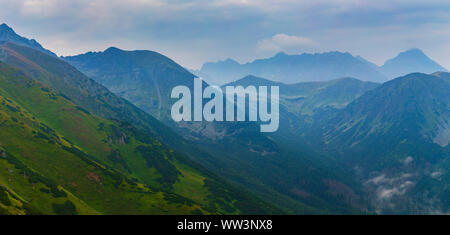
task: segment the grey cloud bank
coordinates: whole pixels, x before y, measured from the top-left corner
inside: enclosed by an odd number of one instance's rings
[[[258,0],[203,0],[191,1],[169,0],[90,1],[48,0],[1,0],[0,21],[6,23],[15,29],[19,34],[36,39],[45,47],[60,55],[72,55],[90,51],[100,51],[112,45],[126,49],[146,49],[158,51],[172,58],[179,63],[189,68],[199,68],[205,61],[214,61],[231,57],[243,63],[257,58],[271,56],[280,50],[288,53],[319,52],[339,50],[362,56],[380,65],[387,58],[395,56],[398,52],[415,47],[420,48],[446,68],[450,68],[450,42],[448,38],[450,34],[450,3],[446,1],[367,1],[355,0],[333,1],[326,0],[314,1],[304,1],[282,0],[278,1]]]

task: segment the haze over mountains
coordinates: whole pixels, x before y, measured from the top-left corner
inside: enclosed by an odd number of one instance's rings
[[[317,112],[314,116],[314,125],[304,125],[301,131],[315,146],[325,146],[324,151],[333,153],[343,162],[347,162],[364,181],[376,211],[383,211],[387,213],[397,213],[401,211],[414,211],[418,213],[448,212],[450,205],[448,198],[450,194],[450,189],[448,165],[450,160],[450,82],[448,73],[437,73],[432,75],[413,73],[387,82],[372,90],[367,92],[341,110],[325,110]]]
[[[384,65],[380,67],[359,56],[354,56],[349,53],[335,52],[331,52],[311,54],[307,53],[296,55],[288,55],[281,52],[272,57],[264,59],[259,59],[244,64],[240,64],[232,59],[228,59],[224,61],[205,63],[200,69],[192,72],[211,83],[221,85],[234,81],[248,75],[252,75],[266,78],[271,80],[290,84],[290,83],[314,81],[326,81],[343,77],[355,77],[364,81],[383,82],[408,73],[417,72],[429,73],[447,70],[426,56],[423,52],[418,49],[412,49],[401,53],[394,58],[387,61]]]
[[[235,145],[226,144],[221,138],[216,139],[216,144],[206,143],[207,149],[214,157],[213,162],[220,162],[220,168],[210,166],[211,169],[250,188],[249,182],[245,179],[251,176],[254,183],[257,176],[262,183],[270,185],[277,191],[288,198],[320,208],[326,203],[322,199],[331,200],[335,205],[339,204],[381,213],[430,213],[434,211],[447,211],[449,205],[445,198],[448,193],[448,174],[442,167],[448,163],[448,114],[449,106],[447,80],[421,74],[413,74],[405,78],[397,78],[382,85],[349,77],[325,81],[283,83],[275,79],[247,76],[226,85],[276,85],[280,86],[280,130],[268,135],[271,145],[261,143],[265,150],[256,150],[256,156],[266,156],[263,162],[247,154],[249,146],[239,148]],[[259,71],[287,75],[284,70],[278,69],[288,67],[286,62],[305,57],[311,58],[328,59],[335,57],[340,62],[350,61],[366,71],[377,71],[371,74],[383,75],[387,79],[390,64],[397,64],[397,73],[406,73],[417,70],[435,71],[446,70],[435,63],[425,63],[431,60],[418,50],[412,49],[387,62],[385,67],[379,67],[360,57],[354,57],[347,53],[334,52],[317,55],[292,56],[281,54],[266,60],[257,60],[254,64],[263,64]],[[243,67],[256,65],[240,65],[230,59],[224,62],[226,77],[230,76]],[[321,190],[314,190],[322,187],[333,195],[339,195],[340,200],[324,197]],[[282,177],[278,183],[261,177],[261,173],[271,171],[270,177],[275,178]],[[246,132],[254,143],[264,139],[257,138],[258,133]],[[231,174],[225,173],[239,166],[245,166],[245,170]],[[83,56],[64,58],[76,64],[81,61]],[[200,129],[213,133],[221,133],[213,128],[206,128],[207,125]],[[408,61],[423,64],[424,66],[407,67]],[[321,173],[307,170],[309,166],[319,167]],[[111,72],[106,78],[114,81],[119,78]],[[198,142],[204,145],[205,136],[197,135]],[[241,137],[232,132],[231,139],[242,141]],[[262,193],[268,199],[273,201],[273,193]],[[84,60],[79,69],[90,64],[90,60]],[[279,170],[273,164],[282,165],[283,172],[275,173]],[[97,75],[108,74],[109,70],[97,71]],[[239,149],[240,158],[232,157],[238,153],[230,149]],[[336,69],[328,61],[324,67]],[[126,93],[137,95],[138,93],[128,89]],[[226,128],[222,127],[223,133],[228,133],[230,126]],[[261,187],[250,187],[260,193]],[[342,175],[355,175],[353,180]],[[220,145],[229,146],[220,152]],[[356,106],[362,109],[357,111],[350,111]],[[298,180],[305,181],[306,184],[297,184]],[[446,77],[447,73],[438,73],[442,77]],[[427,192],[433,192],[433,196],[427,196]],[[305,185],[315,185],[311,189]],[[326,166],[337,167],[332,170]],[[294,171],[301,175],[294,176]],[[329,173],[335,174],[330,179]],[[365,73],[360,71],[358,77]]]
[[[0,43],[0,190],[0,213],[99,214],[129,213],[184,214],[294,213],[299,214],[328,214],[372,213],[413,214],[449,213],[450,209],[450,73],[435,71],[446,70],[416,49],[402,53],[381,67],[348,53],[335,52],[316,54],[288,55],[281,53],[274,57],[242,65],[231,60],[205,65],[200,72],[211,71],[224,76],[217,81],[229,85],[280,86],[280,127],[277,132],[261,134],[256,122],[173,122],[170,117],[170,108],[174,100],[170,99],[171,88],[178,85],[193,86],[194,75],[164,55],[151,51],[127,51],[112,47],[102,52],[90,52],[77,56],[57,58],[30,44],[15,44],[17,38],[25,39],[8,31],[10,41]],[[413,73],[394,78],[395,74],[409,73],[415,70],[428,73]]]
[[[449,173],[447,169],[450,159],[450,74],[443,72],[430,74],[414,73],[394,79],[381,85],[350,78],[346,78],[323,82],[298,83],[289,85],[250,76],[226,85],[280,85],[280,97],[280,130],[270,135],[271,139],[295,146],[306,145],[322,154],[331,156],[349,169],[353,169],[354,178],[358,178],[367,194],[371,211],[386,213],[444,213],[449,210],[450,204],[447,199],[450,194]]]
[[[115,48],[110,48],[102,52],[88,53],[77,56],[63,58],[94,79],[133,103],[145,111],[153,115],[168,125],[185,138],[197,144],[203,150],[209,153],[209,156],[191,155],[194,159],[216,172],[230,180],[253,190],[283,208],[298,213],[307,211],[311,213],[325,212],[329,210],[350,212],[354,210],[353,205],[345,201],[334,203],[341,194],[329,195],[324,192],[317,191],[313,188],[329,188],[324,182],[330,177],[322,164],[310,159],[310,153],[297,154],[292,151],[283,150],[275,143],[260,132],[257,124],[249,122],[181,122],[175,123],[171,118],[170,113],[171,107],[175,100],[170,98],[171,89],[179,85],[184,85],[192,89],[194,76],[170,59],[155,52],[149,51],[126,51]],[[310,191],[308,198],[303,198],[291,191],[296,191],[296,181],[302,177]],[[332,172],[333,180],[341,182],[351,184],[351,180],[339,177]],[[319,181],[308,179],[308,175],[315,178],[324,179]],[[283,185],[276,179],[284,179]],[[263,185],[270,185],[269,189]],[[263,174],[270,171],[272,174]],[[316,171],[311,169],[323,169]]]
[[[311,114],[315,109],[319,108],[332,107],[337,109],[342,108],[366,92],[375,88],[381,84],[363,81],[353,78],[347,77],[321,82],[302,82],[291,84],[287,84],[278,82],[274,82],[266,79],[249,75],[236,81],[224,85],[223,87],[228,86],[241,86],[246,87],[250,85],[259,86],[280,86],[280,100],[287,109],[300,114]]]

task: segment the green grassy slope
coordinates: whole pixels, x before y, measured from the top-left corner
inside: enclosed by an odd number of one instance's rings
[[[108,119],[114,119],[124,121],[129,123],[146,133],[157,138],[172,148],[192,156],[197,156],[208,157],[209,155],[200,149],[194,144],[182,138],[165,125],[158,121],[154,117],[138,108],[126,100],[121,98],[93,80],[87,77],[76,69],[64,61],[48,55],[34,49],[6,42],[7,43],[0,43],[0,60],[9,65],[19,69],[31,77],[41,82],[62,94],[68,99],[77,105],[98,116]]]
[[[0,63],[0,145],[1,159],[0,184],[5,190],[8,200],[46,214],[57,213],[69,214],[73,213],[88,214],[102,213],[109,214],[137,214],[234,213],[272,213],[280,211],[219,179],[185,157],[170,149],[156,139],[141,132],[128,123],[103,119],[74,104],[59,93],[28,77],[23,73]],[[10,213],[29,213],[24,209],[16,211],[2,204],[0,207]],[[13,200],[14,195],[21,200]]]
[[[5,43],[0,46],[1,55],[0,60],[11,66],[19,69],[29,76],[41,82],[50,87],[75,104],[81,109],[103,118],[109,119],[118,120],[125,126],[129,123],[144,133],[156,138],[166,145],[173,149],[192,157],[203,159],[213,159],[211,155],[200,149],[195,144],[180,137],[169,128],[151,116],[130,103],[111,92],[101,85],[90,79],[67,63],[57,58],[52,57],[30,48],[16,45],[12,43]],[[132,151],[121,146],[108,151],[109,161],[114,158],[115,152],[119,147],[122,152]],[[70,122],[62,120],[50,120],[53,124],[61,126],[70,125]],[[133,165],[141,172],[147,169],[142,166],[142,162],[133,161]],[[139,177],[149,180],[154,175],[144,172]],[[231,186],[222,182],[222,188],[230,188]],[[90,127],[86,126],[86,130],[93,127],[95,130],[94,124],[90,122]],[[121,163],[115,163],[115,166],[124,169],[120,167]],[[91,141],[82,140],[87,144],[91,144]],[[241,201],[249,200],[250,196],[246,196],[246,199]],[[189,165],[194,166],[194,162],[190,162]],[[259,210],[250,210],[256,213]]]

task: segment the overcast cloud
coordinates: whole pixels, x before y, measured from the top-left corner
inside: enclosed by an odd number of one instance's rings
[[[450,70],[450,2],[431,0],[403,0],[397,1],[379,0],[373,1],[351,0],[316,0],[312,1],[290,0],[200,0],[192,1],[168,0],[0,0],[0,22],[5,22],[23,36],[36,39],[45,47],[60,55],[73,55],[90,51],[99,51],[111,46],[127,49],[142,49],[155,50],[168,56],[187,68],[197,68],[207,61],[214,61],[230,57],[242,62],[273,55],[279,51],[291,53],[335,51],[347,51],[355,55],[360,55],[378,64],[382,64],[387,58],[395,56],[398,52],[415,47],[419,48]]]

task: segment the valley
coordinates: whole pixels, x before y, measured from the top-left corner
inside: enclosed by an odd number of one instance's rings
[[[295,55],[283,53],[241,64],[231,59],[205,63],[200,70],[189,70],[161,53],[145,50],[124,50],[113,46],[99,52],[89,52],[74,56],[58,57],[35,41],[18,35],[4,23],[0,28],[0,214],[444,214],[450,211],[450,76],[447,70],[418,49],[408,50],[378,66],[361,57],[344,52],[306,53]],[[239,98],[232,102],[225,87],[268,87],[266,100],[270,107],[279,107],[275,131],[261,132],[261,128],[267,123],[250,115],[251,101],[238,108]],[[181,86],[186,91],[173,95],[173,89]],[[238,119],[226,119],[232,108]],[[180,112],[178,120],[173,118],[173,107]],[[260,101],[253,103],[261,117]],[[209,113],[203,118],[205,104],[209,107]]]

